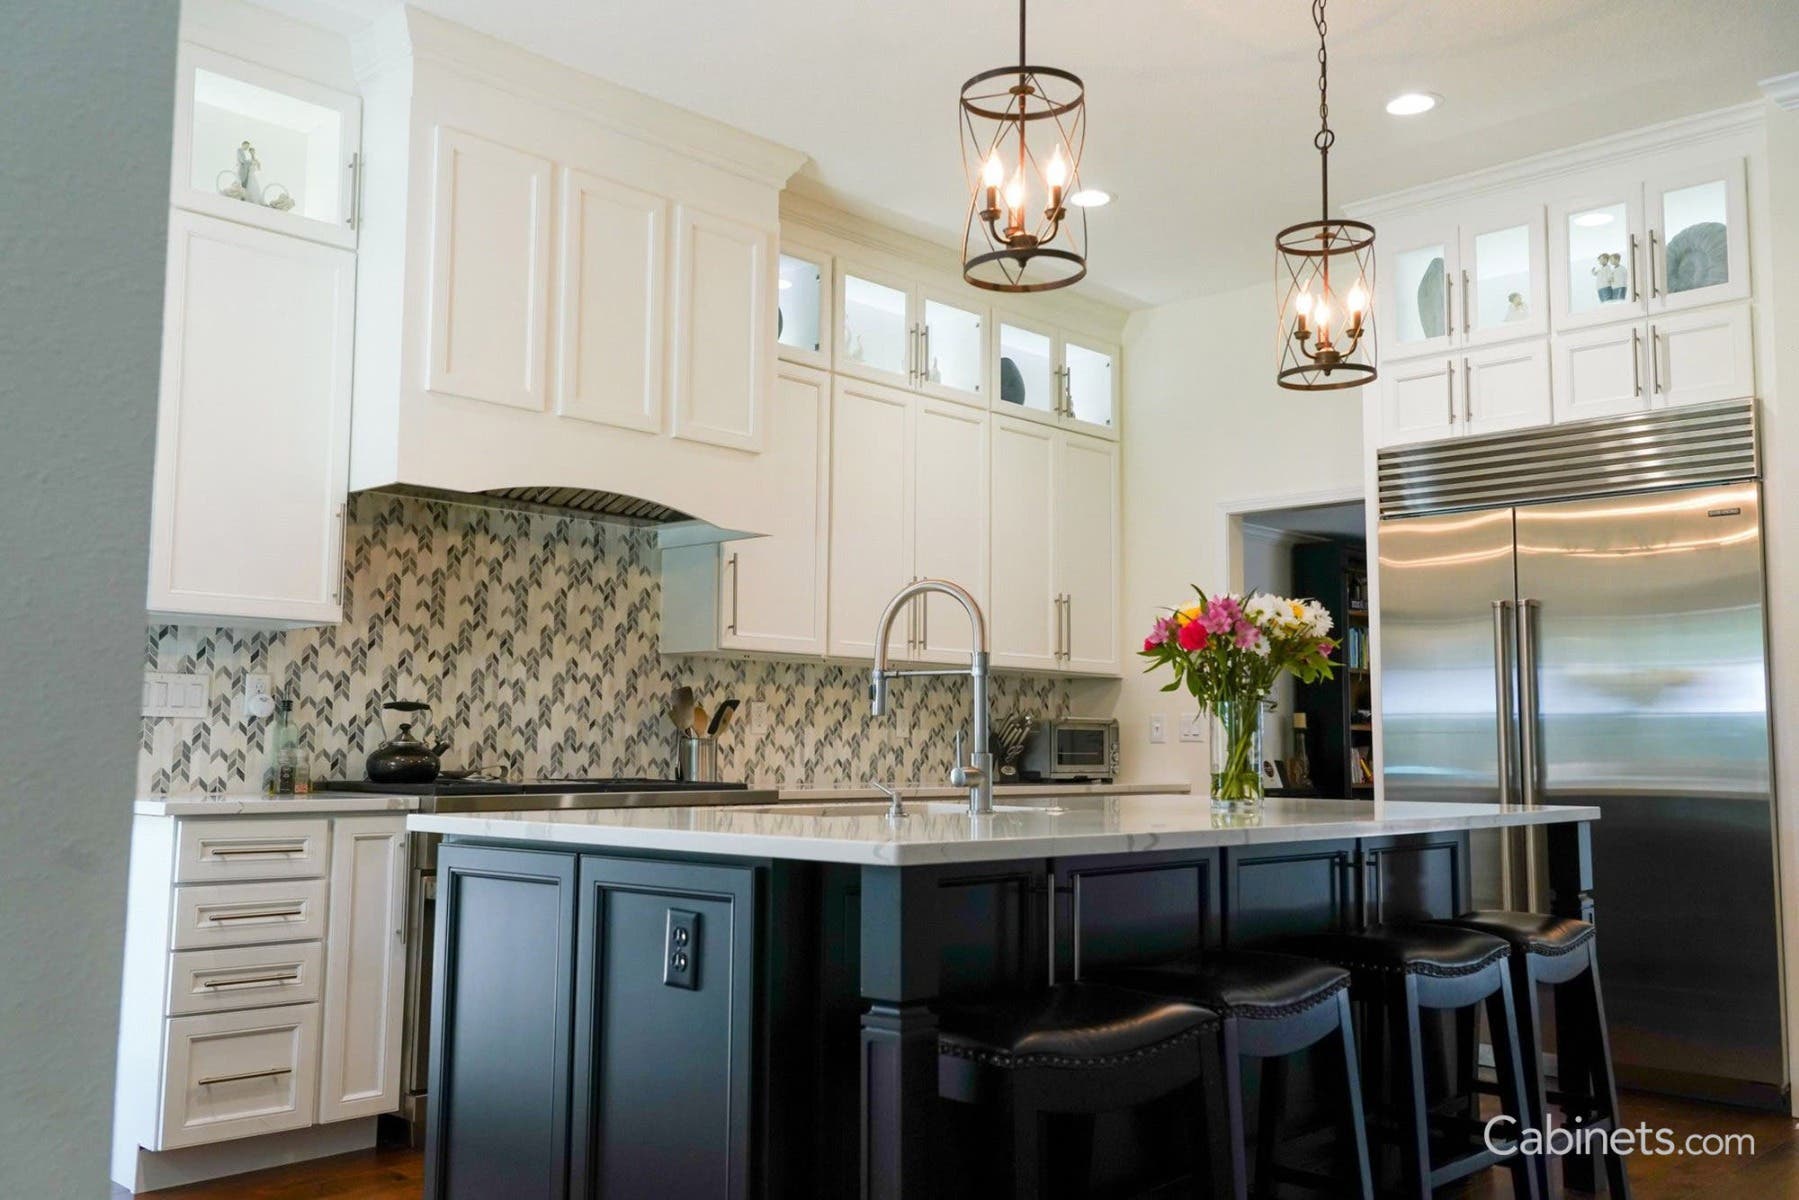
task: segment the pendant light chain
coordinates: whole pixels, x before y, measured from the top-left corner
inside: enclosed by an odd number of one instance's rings
[[[1321,156],[1322,219],[1329,220],[1328,155],[1336,137],[1329,124],[1328,95],[1328,68],[1326,0],[1313,0],[1312,7],[1313,20],[1319,36],[1318,62],[1319,66],[1319,105],[1320,131],[1315,135],[1314,144]]]
[[[1019,64],[1021,69],[1027,64],[1026,49],[1026,0],[1020,0],[1019,7],[1020,16],[1019,21]]]

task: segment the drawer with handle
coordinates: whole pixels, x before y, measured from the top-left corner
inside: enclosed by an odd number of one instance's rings
[[[208,950],[177,951],[170,955],[166,1012],[171,1016],[310,1002],[320,1000],[323,948],[319,942],[298,942]]]
[[[238,880],[322,877],[328,872],[329,824],[327,818],[239,818],[182,820],[178,827],[174,882],[182,884]]]
[[[174,889],[171,950],[182,950],[322,939],[326,928],[326,879],[186,886]]]
[[[317,1003],[237,1012],[211,1013],[170,1018],[166,1023],[165,1062],[159,1144],[151,1149],[168,1149],[309,1126],[315,1118],[320,1017]]]

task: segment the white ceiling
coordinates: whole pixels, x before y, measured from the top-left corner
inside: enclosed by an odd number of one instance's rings
[[[1340,0],[1330,9],[1334,198],[1353,201],[1623,130],[1754,98],[1757,79],[1799,69],[1799,0]],[[955,103],[964,78],[1015,58],[1016,9],[1010,0],[696,0],[620,4],[610,0],[420,0],[420,7],[582,69],[808,152],[807,176],[846,203],[891,213],[953,241],[966,204]],[[1097,288],[1151,304],[1273,278],[1272,236],[1279,226],[1314,217],[1317,205],[1315,37],[1306,0],[1036,0],[1031,9],[1030,59],[1072,70],[1086,80],[1090,107],[1083,181],[1116,192],[1116,203],[1091,215],[1090,279]],[[1384,101],[1401,90],[1432,90],[1445,98],[1436,112],[1403,121],[1384,114]],[[389,0],[263,0],[297,15],[353,14]]]

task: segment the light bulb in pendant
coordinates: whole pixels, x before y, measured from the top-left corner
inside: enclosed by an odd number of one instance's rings
[[[1064,188],[1068,182],[1069,172],[1068,164],[1062,153],[1062,146],[1058,143],[1054,149],[1051,157],[1045,168],[1044,177],[1049,196],[1049,207],[1052,211],[1061,207]]]

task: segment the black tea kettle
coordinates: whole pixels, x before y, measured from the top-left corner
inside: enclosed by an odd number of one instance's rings
[[[378,783],[430,783],[438,777],[440,770],[440,756],[448,747],[448,740],[439,741],[434,747],[413,734],[413,726],[420,721],[402,719],[395,734],[388,736],[383,717],[383,734],[388,738],[366,757],[365,772],[368,780]],[[383,710],[406,714],[429,713],[430,707],[426,703],[409,701],[391,701],[383,704]]]

